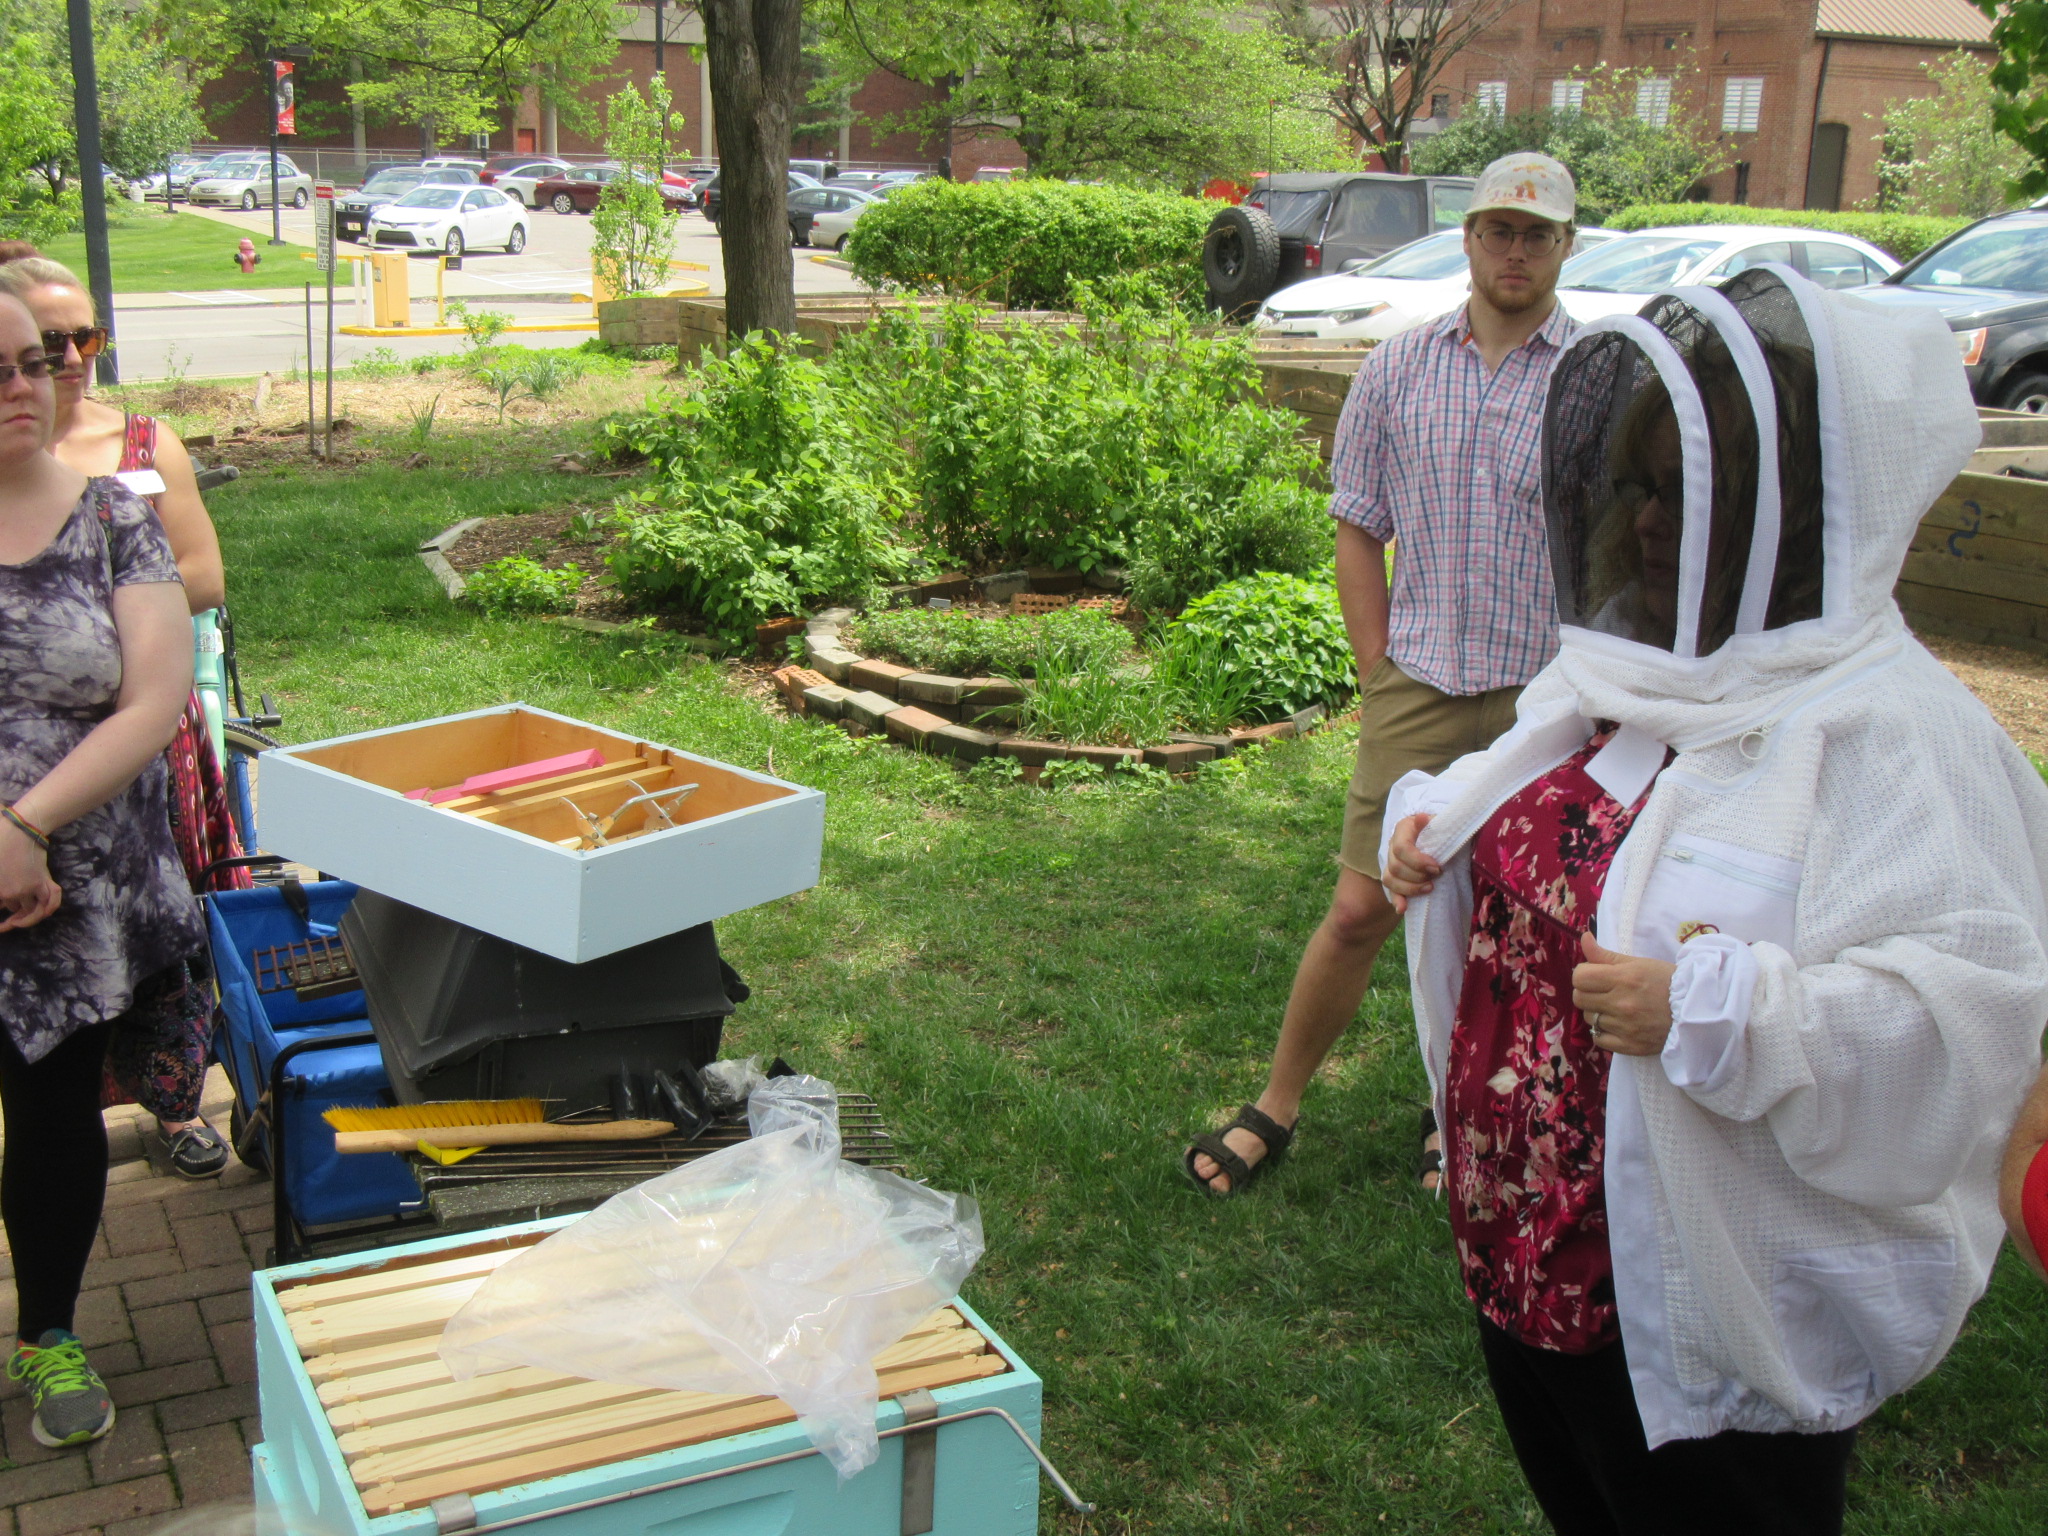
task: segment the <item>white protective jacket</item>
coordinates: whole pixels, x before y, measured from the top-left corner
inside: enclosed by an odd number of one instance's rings
[[[1431,811],[1419,845],[1446,865],[1433,894],[1410,905],[1408,943],[1418,1034],[1439,1114],[1472,909],[1470,840],[1505,799],[1584,745],[1596,718],[1626,727],[1595,763],[1627,804],[1675,748],[1611,867],[1595,921],[1607,949],[1676,961],[1673,1034],[1662,1058],[1616,1056],[1608,1089],[1605,1188],[1620,1326],[1649,1445],[1732,1430],[1825,1432],[1849,1427],[1937,1366],[1984,1287],[2003,1235],[1994,1189],[2001,1147],[2038,1062],[2048,1007],[2048,792],[2033,767],[1977,701],[1905,630],[1891,591],[1919,518],[1966,462],[1981,435],[1949,331],[1933,316],[1904,316],[1820,289],[1783,272],[1812,331],[1825,462],[1824,616],[1769,632],[1750,625],[1705,658],[1567,625],[1559,657],[1524,690],[1515,727],[1489,749],[1396,786],[1385,823]],[[1675,382],[1641,318],[1601,322],[1630,333]],[[1736,311],[1693,289],[1684,295],[1726,330]],[[1700,472],[1688,436],[1686,475]]]

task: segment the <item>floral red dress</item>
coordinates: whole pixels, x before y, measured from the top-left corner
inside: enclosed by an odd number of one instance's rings
[[[1586,765],[1613,732],[1605,725],[1579,753],[1522,789],[1489,820],[1473,843],[1474,916],[1449,1055],[1446,1152],[1451,1221],[1467,1291],[1487,1319],[1525,1344],[1569,1354],[1588,1354],[1618,1338],[1602,1178],[1608,1053],[1593,1046],[1585,1018],[1571,1003],[1571,980],[1613,856],[1644,801],[1622,807],[1586,773]]]

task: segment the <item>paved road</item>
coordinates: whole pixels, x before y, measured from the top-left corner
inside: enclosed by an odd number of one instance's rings
[[[176,373],[194,377],[233,377],[288,370],[307,355],[301,295],[285,291],[136,296],[125,302],[117,290],[116,319],[124,381],[148,381]],[[448,297],[511,313],[520,321],[559,321],[589,317],[591,308],[560,296],[589,290],[590,218],[579,215],[557,215],[545,209],[530,211],[528,248],[516,258],[501,252],[471,252],[460,271],[445,274]],[[714,230],[698,215],[685,213],[679,217],[674,254],[678,260],[702,263],[710,270],[678,272],[678,281],[707,281],[713,294],[723,292],[722,249]],[[403,357],[462,349],[464,337],[361,338],[336,336],[337,368],[385,346]],[[797,251],[794,272],[798,294],[848,292],[859,286],[843,269],[808,260],[809,252]],[[203,215],[223,223],[223,261],[243,232],[267,240],[271,226],[269,210],[246,213],[205,210]],[[414,316],[420,324],[432,323],[433,264],[423,258],[413,263]],[[520,342],[535,347],[580,345],[589,332],[521,333]],[[311,212],[284,210],[285,239],[311,244]],[[353,322],[356,310],[345,283],[337,290],[336,325]],[[315,355],[325,356],[324,317],[315,309]]]

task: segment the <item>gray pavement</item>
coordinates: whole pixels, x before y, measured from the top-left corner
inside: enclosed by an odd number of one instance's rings
[[[120,295],[117,275],[115,318],[123,381],[156,381],[170,376],[233,377],[288,370],[306,354],[302,291],[293,289]],[[591,306],[567,296],[589,290],[590,218],[531,209],[528,246],[521,255],[471,251],[460,270],[445,273],[446,297],[510,313],[520,322],[556,322],[591,317]],[[722,248],[714,230],[700,215],[680,215],[673,255],[678,260],[702,263],[708,271],[678,271],[677,283],[704,281],[712,294],[723,293]],[[337,368],[386,346],[402,357],[461,350],[464,337],[337,337]],[[809,259],[812,252],[795,251],[794,279],[797,293],[843,293],[859,287],[842,266]],[[272,228],[270,211],[190,210],[223,224],[223,256],[244,233],[257,240],[260,251]],[[433,322],[434,263],[421,258],[411,265],[414,323]],[[522,332],[517,339],[529,346],[577,346],[592,332]],[[312,242],[312,213],[286,209],[283,213],[284,237],[304,245]],[[358,310],[345,276],[337,276],[336,326],[355,322]],[[324,288],[316,288],[315,354],[325,356]]]

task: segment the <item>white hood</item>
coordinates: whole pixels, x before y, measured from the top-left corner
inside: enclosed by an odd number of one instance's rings
[[[1737,633],[1709,655],[1692,657],[1574,624],[1561,626],[1558,671],[1579,697],[1584,715],[1637,725],[1668,744],[1682,747],[1716,742],[1762,725],[1803,685],[1904,632],[1892,592],[1919,521],[1976,450],[1982,433],[1952,335],[1936,314],[1876,306],[1817,286],[1786,269],[1767,266],[1745,290],[1686,289],[1677,294],[1740,353],[1749,339],[1737,309],[1744,296],[1782,280],[1811,334],[1822,460],[1825,577],[1822,615],[1784,627]],[[1705,412],[1676,352],[1649,318],[1628,316],[1593,322],[1566,355],[1615,330],[1642,344],[1685,414]],[[1697,628],[1705,541],[1693,536],[1681,561],[1680,596]],[[1687,486],[1704,487],[1715,473],[1697,421],[1683,435]],[[1775,421],[1775,402],[1748,377],[1753,408],[1760,420]],[[1758,520],[1777,524],[1775,485],[1759,487]],[[1749,584],[1769,586],[1770,570],[1751,568]]]

